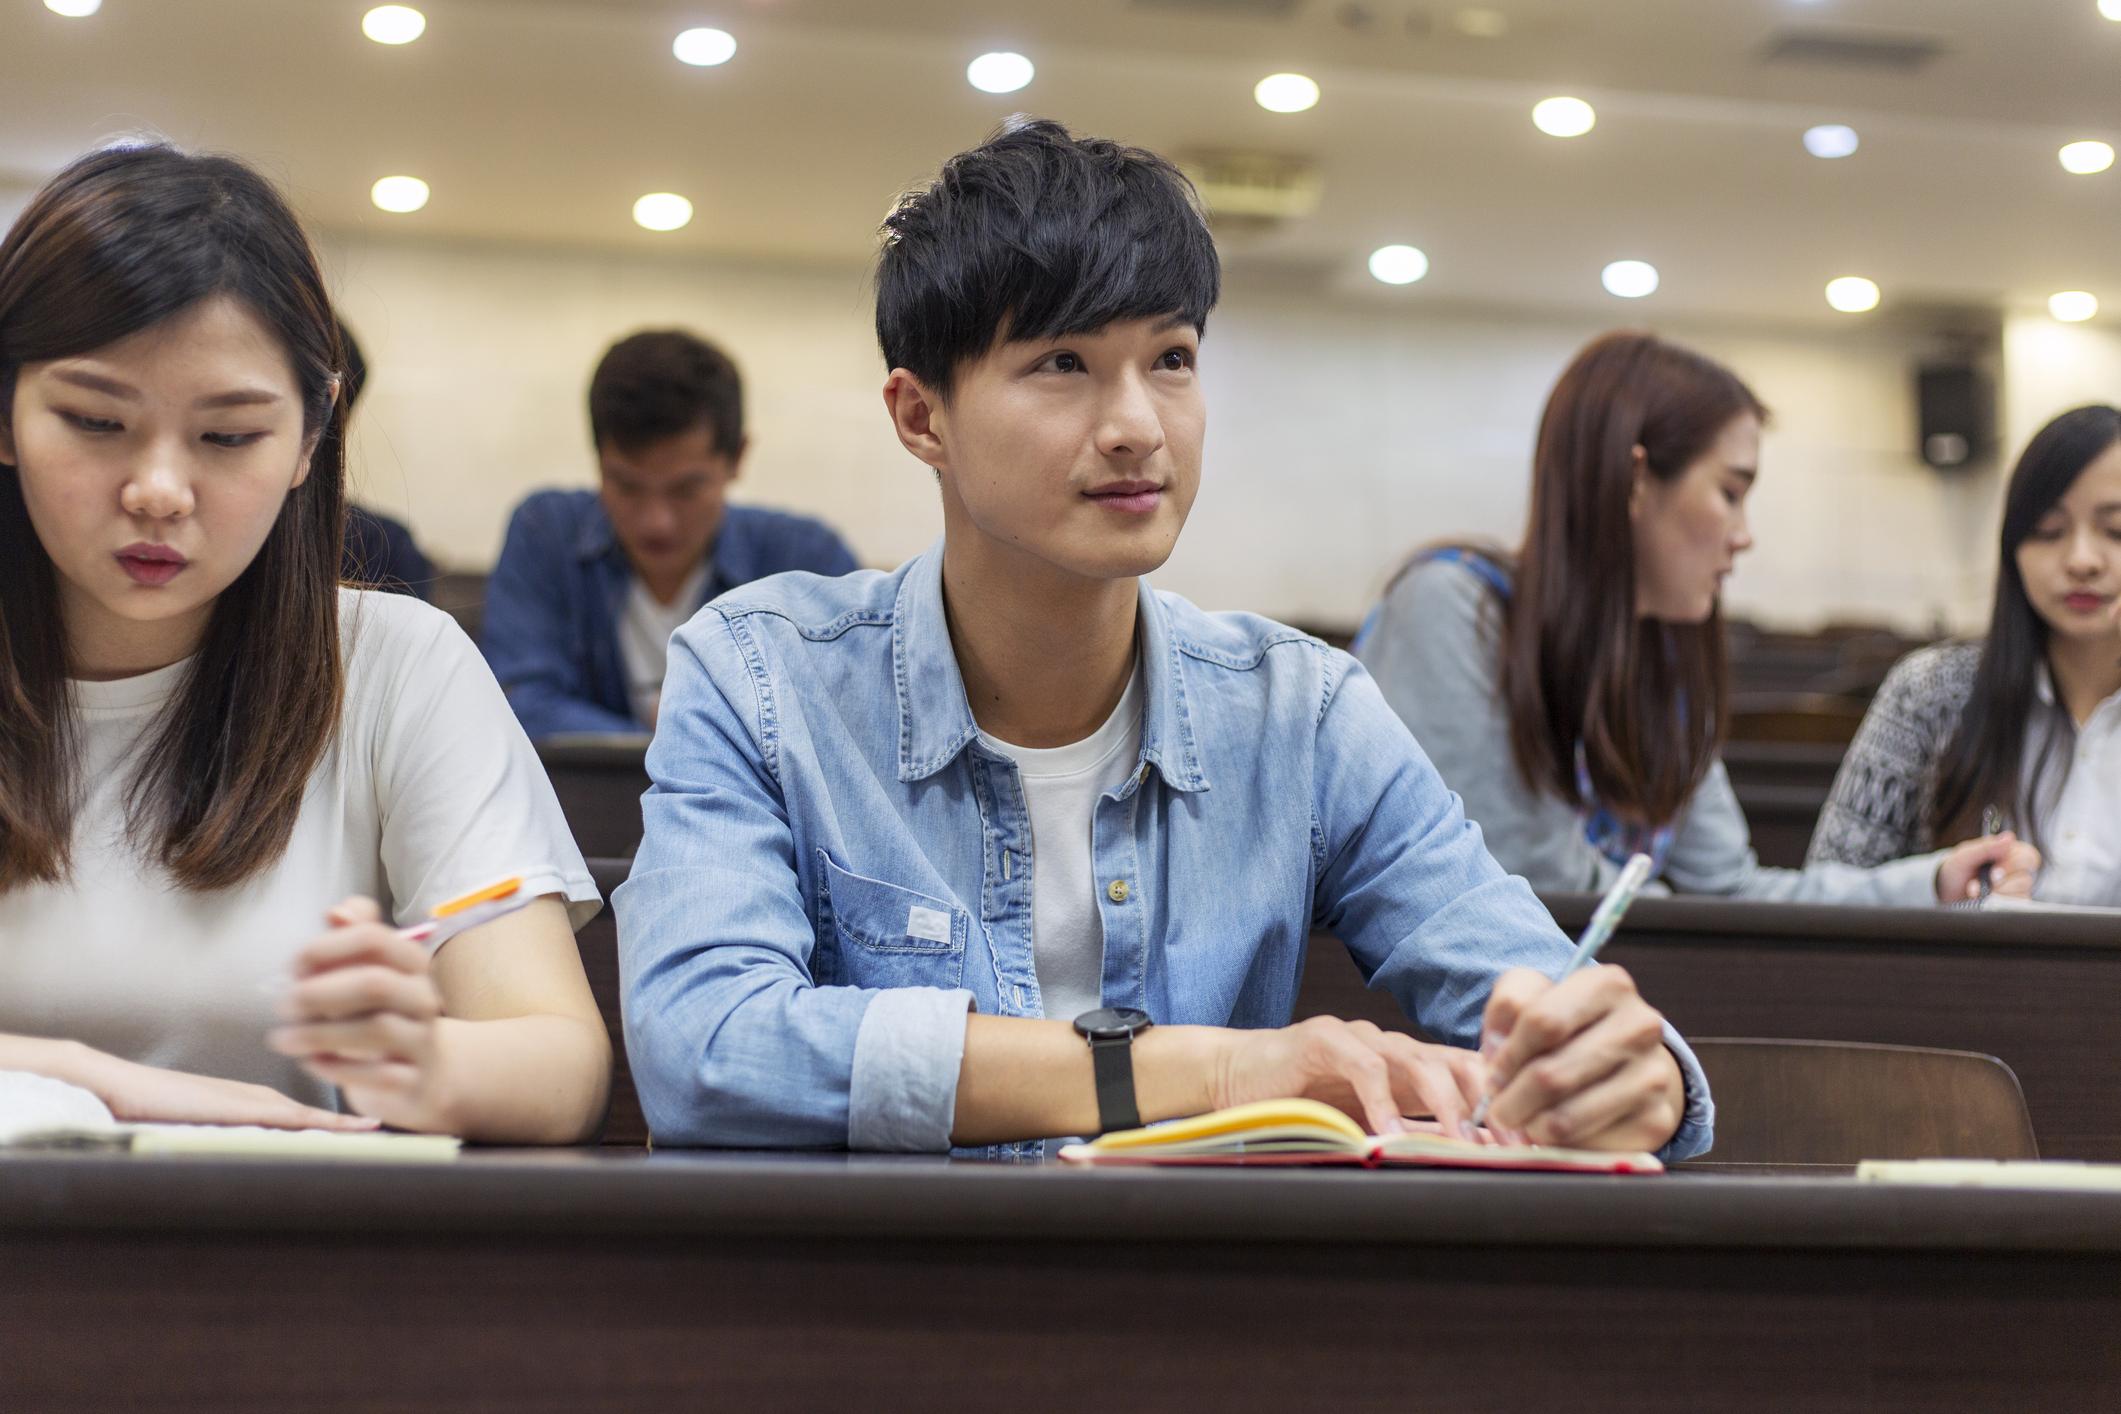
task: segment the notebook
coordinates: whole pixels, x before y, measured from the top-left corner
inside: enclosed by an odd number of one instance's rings
[[[445,1162],[456,1158],[462,1142],[451,1136],[373,1132],[352,1133],[243,1126],[119,1123],[98,1096],[85,1089],[41,1075],[0,1070],[0,1151],[93,1151],[164,1155],[355,1160],[367,1162]]]
[[[2121,1191],[2121,1164],[2042,1160],[1921,1159],[1892,1161],[1872,1160],[1859,1164],[1855,1178],[1862,1182],[1937,1186]]]
[[[1059,1154],[1063,1161],[1088,1165],[1344,1165],[1370,1168],[1392,1166],[1614,1174],[1654,1174],[1664,1172],[1662,1163],[1649,1153],[1604,1152],[1526,1145],[1479,1144],[1431,1129],[1386,1137],[1369,1135],[1349,1117],[1331,1106],[1305,1098],[1251,1103],[1186,1119],[1108,1134],[1088,1143],[1066,1145]]]

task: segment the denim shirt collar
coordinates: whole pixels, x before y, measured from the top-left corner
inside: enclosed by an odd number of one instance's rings
[[[910,783],[930,777],[957,758],[978,735],[948,631],[942,591],[943,552],[940,542],[908,565],[896,597],[893,625],[893,665],[899,717],[899,780]],[[1141,763],[1154,765],[1169,786],[1182,791],[1209,790],[1188,711],[1183,659],[1165,609],[1145,579],[1138,582],[1138,635],[1143,676]]]
[[[763,576],[761,548],[755,537],[742,533],[739,510],[734,507],[727,508],[703,562],[710,566],[709,598],[713,598],[716,587],[741,585]],[[615,530],[600,500],[590,502],[575,536],[574,553],[580,562],[608,561],[631,572],[616,538]]]

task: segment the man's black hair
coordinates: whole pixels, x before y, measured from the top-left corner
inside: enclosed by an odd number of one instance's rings
[[[1078,138],[1051,120],[1015,118],[978,147],[949,159],[933,183],[904,197],[884,223],[877,273],[877,334],[887,367],[907,369],[945,398],[959,364],[985,354],[999,339],[1034,340],[1089,333],[1126,319],[1177,316],[1202,331],[1220,292],[1219,258],[1192,185],[1174,165],[1153,153],[1101,139]]]
[[[713,450],[734,458],[744,446],[742,379],[733,361],[714,345],[682,329],[638,332],[609,348],[592,377],[588,398],[593,444],[600,449],[608,445],[628,454],[705,425],[710,428]]]

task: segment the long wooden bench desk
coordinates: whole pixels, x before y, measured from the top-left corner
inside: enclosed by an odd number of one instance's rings
[[[1629,969],[1644,995],[1685,1034],[1728,1037],[1771,1037],[1943,1047],[1995,1055],[2017,1072],[2044,1157],[2121,1161],[2121,916],[1879,909],[1654,898],[1638,900],[1602,957]],[[1344,948],[1323,936],[1313,941],[1297,1013],[1365,1016],[1382,1024],[1406,1026],[1390,997],[1367,990]],[[1588,919],[1594,895],[1555,894],[1544,898],[1565,931],[1575,935]]]
[[[2081,1410],[2109,1406],[2121,1380],[2121,1195],[1884,1188],[1841,1179],[1672,1175],[1664,1179],[1325,1172],[1090,1172],[916,1158],[471,1152],[455,1166],[389,1167],[69,1156],[0,1158],[0,1399],[11,1413],[119,1408],[559,1411],[1010,1408],[1697,1411]]]

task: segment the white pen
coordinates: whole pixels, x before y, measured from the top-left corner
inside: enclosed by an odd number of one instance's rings
[[[1649,879],[1654,864],[1649,855],[1637,854],[1630,858],[1613,884],[1599,902],[1580,938],[1574,954],[1554,982],[1558,985],[1590,963],[1610,938],[1642,887]],[[1493,1097],[1492,1089],[1477,1105],[1468,1123],[1476,1130],[1484,1123]]]

